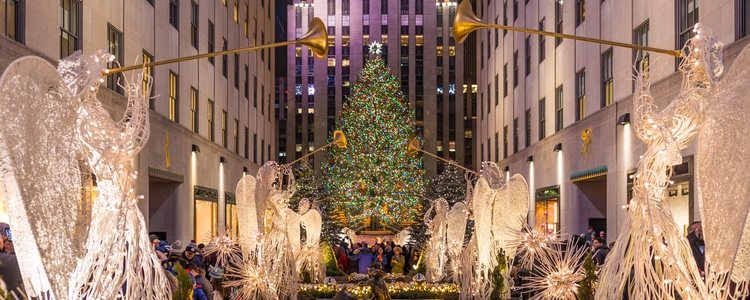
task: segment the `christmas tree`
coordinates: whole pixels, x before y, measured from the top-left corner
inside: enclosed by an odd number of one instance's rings
[[[295,186],[296,190],[293,196],[291,197],[289,205],[292,210],[297,211],[299,203],[303,198],[307,198],[311,203],[320,201],[323,197],[322,190],[322,184],[320,178],[317,176],[313,167],[307,159],[306,159],[301,162],[299,166],[294,169]]]
[[[414,112],[402,94],[398,78],[391,73],[380,57],[375,55],[370,57],[360,74],[352,89],[352,94],[344,105],[337,122],[337,129],[342,131],[347,135],[348,145],[345,149],[332,148],[329,152],[329,158],[324,170],[325,174],[324,183],[329,199],[337,212],[343,214],[347,226],[354,227],[368,217],[374,217],[384,224],[396,224],[417,219],[424,184],[423,179],[424,174],[421,155],[407,155],[407,142],[415,136]],[[378,46],[372,46],[370,54],[377,54]]]

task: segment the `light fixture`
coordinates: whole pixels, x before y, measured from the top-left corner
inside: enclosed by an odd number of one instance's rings
[[[509,166],[506,166],[504,170],[505,172],[509,172],[510,171]]]
[[[527,162],[533,162],[534,158],[533,160],[533,155],[532,155],[527,158]]]
[[[220,163],[226,163],[226,161],[225,157],[221,156],[220,155],[220,160],[219,158]]]
[[[617,124],[618,125],[625,125],[630,123],[630,113],[626,113],[618,117]]]
[[[200,152],[200,147],[198,145],[194,144],[193,143],[191,148],[193,153],[194,152]]]
[[[243,167],[243,173],[248,173],[248,168],[247,167]]]
[[[562,143],[558,143],[554,146],[553,151],[556,152],[562,151]]]

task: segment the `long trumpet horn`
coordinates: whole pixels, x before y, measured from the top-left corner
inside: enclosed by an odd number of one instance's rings
[[[454,19],[453,32],[454,40],[458,43],[462,43],[467,38],[468,34],[478,29],[487,27],[489,26],[476,16],[472,9],[470,1],[464,0],[459,5]]]
[[[301,39],[297,40],[297,44],[301,44],[306,46],[313,51],[314,56],[319,59],[322,59],[326,57],[328,52],[328,37],[327,30],[324,23],[321,19],[316,17],[311,22],[309,25],[309,30]]]
[[[108,69],[103,70],[102,74],[105,76],[122,72],[168,64],[193,60],[245,52],[285,46],[293,44],[299,44],[304,45],[310,48],[316,58],[323,58],[327,55],[328,49],[328,35],[323,21],[319,18],[314,18],[310,23],[308,32],[301,38],[297,40],[273,43],[271,44],[248,47],[201,54],[153,62],[140,65]]]
[[[485,28],[492,28],[545,36],[551,36],[564,39],[569,39],[586,42],[608,45],[671,55],[677,57],[682,56],[682,51],[657,48],[633,44],[604,40],[567,34],[537,30],[505,25],[486,23],[479,19],[473,11],[469,0],[463,0],[459,5],[454,19],[453,32],[453,37],[456,42],[461,43],[465,40],[468,34],[478,29]]]

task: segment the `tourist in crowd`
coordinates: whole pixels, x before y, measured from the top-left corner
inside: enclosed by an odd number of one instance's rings
[[[691,223],[689,227],[689,233],[687,237],[696,264],[702,275],[704,274],[705,260],[705,244],[702,233],[702,227],[700,221],[696,221]]]
[[[584,238],[587,245],[588,246],[592,246],[593,239],[596,237],[596,233],[592,226],[588,226],[588,232],[582,235]]]
[[[599,237],[598,237],[594,239],[592,243],[594,252],[593,257],[595,263],[599,266],[603,265],[606,257],[610,250],[611,249],[607,247],[606,242],[603,238]]]
[[[193,246],[188,246],[184,252],[183,253],[182,257],[186,262],[195,264],[198,268],[203,268],[203,262],[200,256],[196,255],[196,248]]]
[[[391,272],[391,261],[393,254],[393,246],[390,245],[393,244],[392,240],[389,244],[387,241],[385,248],[383,252],[383,267],[386,272]]]
[[[352,246],[352,250],[350,254],[347,258],[347,270],[346,270],[348,274],[357,273],[358,271],[359,261],[355,260],[356,256],[356,253],[358,253],[358,249],[361,247],[361,243],[353,243]]]
[[[185,268],[185,269],[193,283],[194,290],[193,295],[193,300],[208,300],[208,299],[201,285],[197,282],[196,277],[200,276],[197,269],[198,269],[196,265],[192,263],[188,263]]]
[[[395,246],[393,250],[393,256],[390,261],[391,267],[391,273],[396,274],[403,274],[404,272],[405,257],[401,254],[403,249],[399,248],[401,247]]]
[[[606,243],[606,236],[605,231],[600,231],[599,233],[599,237],[603,240],[605,241],[605,245]]]
[[[357,272],[363,274],[368,274],[368,269],[372,264],[375,260],[375,256],[372,250],[368,247],[367,243],[362,242],[361,247],[354,251],[355,256],[354,256],[353,260],[357,261],[358,265]]]
[[[411,252],[410,258],[411,264],[411,269],[405,272],[411,272],[412,269],[416,269],[419,263],[420,255],[419,251],[417,249],[413,249]]]
[[[334,255],[335,255],[338,267],[343,271],[347,271],[348,265],[348,259],[347,254],[345,248],[337,244],[334,248]]]
[[[204,293],[209,300],[213,299],[214,292],[213,287],[208,278],[206,278],[206,273],[205,269],[201,268],[198,268],[197,273],[198,273],[195,277],[196,283],[200,285]]]
[[[0,231],[0,240],[2,243],[0,246],[0,277],[5,283],[7,291],[17,293],[24,290],[24,285],[22,276],[21,276],[19,264],[15,252],[12,237],[5,235],[10,230],[5,230],[9,226],[4,223],[0,223],[3,227]]]

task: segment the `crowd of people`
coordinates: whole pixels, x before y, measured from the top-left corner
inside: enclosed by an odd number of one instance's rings
[[[339,269],[349,274],[357,273],[362,274],[367,274],[369,269],[373,264],[378,263],[384,272],[394,274],[408,274],[411,269],[416,268],[420,255],[419,249],[413,248],[409,245],[397,245],[393,240],[382,240],[379,236],[376,241],[372,246],[365,242],[354,243],[349,239],[333,247]]]
[[[183,251],[182,242],[178,240],[170,244],[165,241],[160,240],[156,235],[150,235],[150,239],[154,248],[156,255],[160,259],[173,291],[177,289],[177,273],[175,267],[179,264],[187,273],[193,284],[193,299],[198,300],[203,300],[224,299],[224,296],[229,296],[229,290],[222,289],[223,269],[217,264],[215,256],[205,255],[205,244],[198,244],[193,240],[185,246]]]

